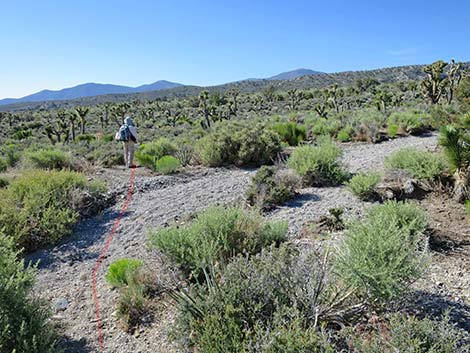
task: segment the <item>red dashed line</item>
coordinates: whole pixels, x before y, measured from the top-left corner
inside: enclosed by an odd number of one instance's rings
[[[124,213],[127,209],[132,198],[134,188],[135,168],[133,168],[131,172],[128,193],[125,201],[113,226],[108,235],[104,246],[99,257],[96,262],[92,272],[92,286],[95,309],[95,313],[97,322],[97,330],[100,349],[104,351],[104,341],[102,331],[102,322],[99,307],[99,303],[97,291],[96,286],[97,278],[96,280],[97,273],[102,262],[112,241],[113,237],[119,226],[121,220]]]

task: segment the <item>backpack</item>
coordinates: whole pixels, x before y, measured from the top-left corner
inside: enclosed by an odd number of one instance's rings
[[[126,125],[122,125],[117,133],[116,132],[115,139],[117,141],[121,141],[126,142],[130,140],[131,138],[131,134],[128,126]]]

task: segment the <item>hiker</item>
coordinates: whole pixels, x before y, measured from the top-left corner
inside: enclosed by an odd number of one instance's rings
[[[123,142],[124,155],[124,159],[126,167],[131,168],[135,168],[135,165],[133,164],[135,145],[137,142],[137,131],[132,120],[130,116],[125,116],[124,123],[116,134],[115,139]]]

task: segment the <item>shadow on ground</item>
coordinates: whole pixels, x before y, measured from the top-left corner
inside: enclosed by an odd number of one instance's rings
[[[95,251],[89,251],[89,247],[98,242],[102,242],[112,226],[114,222],[119,216],[119,210],[109,210],[100,215],[83,220],[74,228],[71,236],[66,237],[57,245],[41,249],[25,256],[26,263],[38,263],[38,269],[52,269],[59,263],[66,262],[70,264],[90,259],[94,259],[98,257],[99,253]],[[123,218],[129,215],[129,211],[122,215]]]
[[[422,291],[417,291],[406,300],[405,309],[406,311],[419,317],[427,317],[431,319],[441,319],[449,311],[450,322],[470,334],[470,305],[463,303],[454,301],[442,296]]]
[[[60,349],[62,349],[63,353],[87,353],[96,352],[96,349],[95,349],[89,345],[86,339],[82,338],[78,340],[73,339],[69,337],[63,336],[60,340],[58,345]]]

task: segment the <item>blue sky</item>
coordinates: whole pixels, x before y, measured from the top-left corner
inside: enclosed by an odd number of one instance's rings
[[[428,63],[438,59],[470,61],[470,1],[458,0],[448,3],[437,1],[363,1],[359,0],[343,1],[286,0],[259,1],[255,0],[219,1],[194,0],[164,1],[79,0],[42,1],[0,0],[0,98],[24,96],[45,88],[58,89],[86,82],[110,83],[136,86],[162,79],[188,84],[211,85],[252,77],[268,77],[280,72],[302,67],[328,72],[369,69],[391,66]]]

